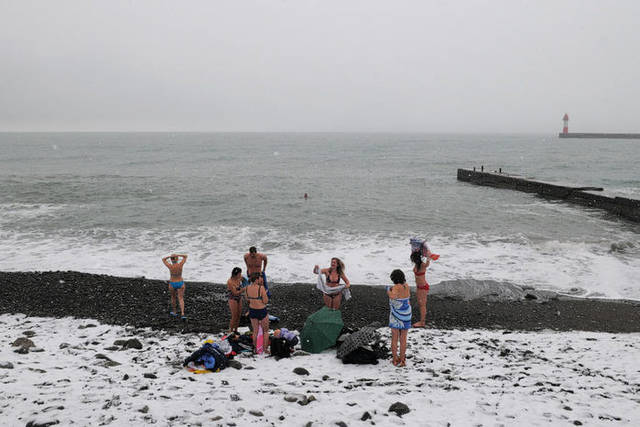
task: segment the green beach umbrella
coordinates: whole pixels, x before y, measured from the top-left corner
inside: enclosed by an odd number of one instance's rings
[[[337,339],[343,327],[343,322],[340,310],[334,310],[325,306],[325,307],[309,316],[306,321],[300,336],[301,345],[303,350],[312,353],[319,353],[328,348],[336,344]]]

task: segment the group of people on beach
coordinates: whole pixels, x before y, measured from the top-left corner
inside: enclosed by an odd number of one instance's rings
[[[389,325],[392,331],[392,342],[391,347],[394,366],[406,366],[406,352],[407,330],[411,328],[426,327],[426,308],[429,285],[426,280],[426,272],[431,260],[437,259],[438,255],[432,253],[423,240],[418,247],[412,240],[412,250],[410,258],[414,265],[413,271],[417,288],[416,292],[420,313],[420,321],[411,324],[412,316],[410,300],[411,293],[404,274],[401,270],[395,269],[390,276],[393,285],[387,287],[390,308]],[[269,289],[265,270],[268,260],[266,255],[257,251],[253,245],[244,256],[247,274],[245,278],[240,267],[234,267],[227,282],[228,303],[231,315],[228,332],[237,332],[243,308],[243,300],[248,302],[248,317],[251,323],[254,347],[256,348],[259,328],[265,332],[263,344],[264,349],[269,349],[269,316],[266,308],[271,294]],[[333,257],[328,268],[321,268],[316,264],[312,272],[322,276],[323,282],[326,286],[323,291],[323,303],[330,309],[338,310],[342,302],[343,289],[350,289],[350,282],[345,273],[345,265],[339,258]],[[184,309],[184,295],[186,287],[182,275],[183,267],[187,260],[187,254],[172,254],[161,259],[170,271],[169,289],[171,297],[171,317],[177,317],[176,300],[180,309],[180,318],[186,321]]]

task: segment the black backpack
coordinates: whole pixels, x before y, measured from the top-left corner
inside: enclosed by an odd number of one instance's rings
[[[290,356],[293,350],[291,343],[283,337],[275,337],[270,339],[271,355],[277,358],[291,357]]]

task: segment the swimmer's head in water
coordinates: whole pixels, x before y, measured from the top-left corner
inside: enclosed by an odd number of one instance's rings
[[[401,270],[397,269],[391,273],[390,278],[394,284],[402,284],[406,283],[405,275],[404,274]]]
[[[253,254],[257,253],[257,250],[255,246],[253,246],[249,248],[249,253]]]
[[[242,271],[242,269],[238,267],[235,267],[232,269],[231,276],[234,276],[239,275]]]

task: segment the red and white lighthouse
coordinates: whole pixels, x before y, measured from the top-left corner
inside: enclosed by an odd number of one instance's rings
[[[569,118],[568,114],[565,113],[564,117],[563,118],[563,128],[562,132],[563,134],[567,134],[568,132],[568,124]]]

